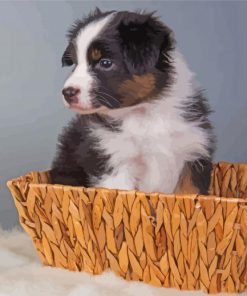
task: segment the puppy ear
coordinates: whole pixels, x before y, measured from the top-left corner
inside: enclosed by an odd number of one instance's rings
[[[173,48],[174,42],[172,35],[172,31],[161,22],[152,14],[135,14],[127,15],[123,18],[118,27],[120,38],[122,42],[122,46],[125,62],[128,69],[131,73],[135,73],[142,74],[157,65],[163,60],[162,56],[166,57],[170,50]]]
[[[72,46],[70,43],[65,50],[62,57],[61,62],[62,60],[62,67],[67,66],[72,66],[74,64],[72,52],[73,48],[72,50]]]

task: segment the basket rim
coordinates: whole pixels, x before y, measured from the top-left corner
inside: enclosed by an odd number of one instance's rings
[[[51,170],[49,169],[41,171],[31,171],[21,176],[16,177],[11,179],[7,181],[7,187],[10,188],[16,184],[14,183],[22,182],[27,183],[29,187],[37,188],[41,188],[48,187],[57,188],[67,190],[82,190],[83,192],[98,191],[104,192],[106,193],[116,191],[116,194],[122,194],[131,193],[137,195],[145,195],[151,197],[157,196],[160,198],[173,198],[175,197],[179,199],[188,199],[196,201],[205,200],[211,200],[225,202],[242,203],[247,204],[247,198],[241,197],[226,197],[218,196],[211,194],[207,195],[195,194],[167,194],[163,192],[147,192],[139,190],[127,190],[111,188],[97,187],[91,187],[75,186],[59,184],[39,183],[32,183],[33,175],[43,173],[47,173]],[[231,163],[222,161],[218,163],[219,165],[223,164],[236,165],[241,164],[247,166],[247,162],[245,163]]]

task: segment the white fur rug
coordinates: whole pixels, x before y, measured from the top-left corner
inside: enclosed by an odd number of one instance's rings
[[[31,241],[27,234],[17,230],[7,232],[0,229],[0,296],[21,296],[32,295],[39,296],[43,295],[54,296],[58,295],[61,296],[65,295],[70,296],[109,296],[113,295],[134,296],[138,295],[145,296],[170,296],[174,295],[187,296],[189,295],[198,296],[206,295],[201,292],[182,292],[171,289],[157,288],[141,283],[133,282],[128,282],[120,278],[109,272],[99,276],[91,276],[85,273],[77,273],[55,268],[43,267],[38,260]]]

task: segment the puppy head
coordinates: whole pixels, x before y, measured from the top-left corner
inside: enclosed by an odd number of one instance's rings
[[[77,22],[69,33],[69,43],[62,58],[62,64],[65,66],[73,66],[73,70],[70,76],[65,83],[63,92],[66,105],[71,108],[80,113],[91,113],[106,109],[109,110],[133,106],[157,99],[163,90],[168,88],[171,83],[172,71],[172,63],[170,55],[173,49],[175,43],[170,29],[156,18],[153,14],[148,14],[129,12],[114,12],[114,11],[103,13],[97,8],[94,13],[90,14],[88,18]]]

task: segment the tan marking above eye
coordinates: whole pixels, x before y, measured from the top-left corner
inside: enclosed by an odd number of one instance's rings
[[[133,75],[132,79],[125,80],[121,85],[120,84],[119,91],[125,95],[123,96],[129,97],[133,98],[138,101],[147,98],[155,89],[155,78],[153,74],[149,73],[142,75]]]
[[[91,52],[91,58],[95,61],[99,60],[102,56],[102,54],[100,50],[95,48],[93,48]]]

